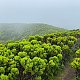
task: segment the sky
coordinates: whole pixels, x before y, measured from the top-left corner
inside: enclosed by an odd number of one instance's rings
[[[67,29],[77,29],[79,28],[80,30],[80,0],[0,0],[0,23],[43,23],[48,24],[59,27]]]

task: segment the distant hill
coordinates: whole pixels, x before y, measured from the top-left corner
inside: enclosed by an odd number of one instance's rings
[[[16,40],[26,38],[30,36],[31,35],[42,35],[50,33],[59,32],[66,31],[66,29],[56,27],[51,25],[38,23],[27,24],[25,23],[0,23],[0,40],[3,41],[12,40]]]

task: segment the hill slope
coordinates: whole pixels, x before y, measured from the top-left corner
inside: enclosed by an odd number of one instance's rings
[[[61,28],[55,27],[51,25],[38,23],[27,24],[25,23],[1,23],[0,26],[0,40],[4,40],[4,41],[8,40],[12,40],[21,39],[25,37],[27,38],[28,36],[33,35],[37,35],[35,34],[42,35],[55,32],[59,32],[66,31],[66,30]]]

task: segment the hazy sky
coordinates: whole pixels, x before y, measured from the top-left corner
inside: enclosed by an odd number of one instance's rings
[[[63,28],[71,29],[80,28],[80,0],[0,0],[0,23],[8,23],[6,22],[10,23],[8,22],[13,23],[37,23],[35,22],[40,23],[45,23],[60,27],[65,27]]]

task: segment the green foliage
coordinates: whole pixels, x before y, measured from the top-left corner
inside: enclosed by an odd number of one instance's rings
[[[75,52],[71,49],[75,47],[75,43],[76,43],[79,36],[79,32],[74,33],[73,31],[71,32],[63,33],[61,32],[49,34],[47,34],[43,36],[35,35],[37,36],[30,36],[28,40],[24,39],[20,41],[8,41],[8,42],[4,44],[0,43],[0,80],[55,80],[55,76],[57,76],[60,71],[61,70],[63,65],[65,65],[65,64],[70,58],[74,53]],[[77,58],[75,58],[71,64],[71,65],[74,69],[78,69],[79,71],[80,67],[80,50],[78,47],[78,49],[75,53]],[[77,39],[76,37],[78,37]]]
[[[4,67],[0,67],[0,74],[5,74],[5,70]]]
[[[30,56],[25,56],[27,57],[21,58],[20,62],[23,67],[27,73],[28,70],[29,71],[31,71],[33,65],[32,60],[28,57]]]
[[[34,57],[32,61],[33,61],[33,72],[37,74],[38,75],[42,75],[44,70],[45,70],[46,66],[45,60],[42,59],[37,57]]]
[[[9,80],[7,75],[1,74],[0,76],[0,80]]]
[[[76,52],[76,56],[79,57],[80,57],[80,50],[79,48]]]
[[[71,64],[72,67],[76,69],[80,69],[80,58],[75,58]]]
[[[18,55],[19,56],[22,58],[26,56],[28,54],[25,52],[19,52]]]
[[[79,80],[80,78],[80,58],[74,58],[74,59],[71,64],[71,67],[76,70],[76,76],[77,74],[76,79],[77,80]]]

